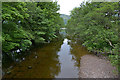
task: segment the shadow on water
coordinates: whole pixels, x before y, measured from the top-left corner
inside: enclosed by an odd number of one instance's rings
[[[80,57],[84,55],[89,54],[85,48],[84,48],[79,44],[71,40],[69,40],[65,38],[63,42],[63,40],[58,40],[55,42],[53,42],[46,44],[42,47],[39,47],[42,45],[38,45],[35,47],[30,51],[31,53],[30,55],[25,57],[22,61],[14,66],[14,67],[10,69],[9,73],[5,74],[4,77],[5,78],[78,78],[79,69],[80,63]]]
[[[54,44],[54,42],[47,44],[46,44],[41,48],[42,47],[38,47],[42,45],[40,45],[32,49],[31,51],[31,55],[27,56],[24,61],[21,62],[11,69],[11,73],[4,75],[5,78],[54,78],[55,75],[58,75],[58,73],[60,70],[60,65],[59,61],[58,56],[56,53],[60,50],[61,45],[63,41],[59,41],[55,42]]]

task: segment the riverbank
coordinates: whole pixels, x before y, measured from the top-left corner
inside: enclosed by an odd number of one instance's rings
[[[81,59],[80,63],[81,67],[80,65],[79,77],[82,78],[118,78],[117,70],[116,67],[112,66],[110,63],[110,61],[103,59],[100,58],[94,55],[84,55],[86,56],[82,56]]]

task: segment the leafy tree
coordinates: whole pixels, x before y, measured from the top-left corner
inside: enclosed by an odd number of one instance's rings
[[[80,7],[73,9],[73,11],[71,13],[71,18],[68,22],[67,26],[68,30],[67,29],[68,34],[69,34],[76,38],[80,38],[79,39],[82,43],[82,45],[85,45],[89,51],[93,51],[93,52],[109,54],[110,53],[111,55],[108,55],[111,57],[112,56],[111,61],[117,65],[118,65],[119,52],[120,44],[119,45],[120,41],[119,33],[119,25],[120,21],[118,20],[118,16],[119,6],[117,2],[110,2],[112,3],[106,2],[96,2],[90,3],[86,2],[81,4]],[[114,55],[114,59],[113,57]]]
[[[11,52],[14,51],[19,50],[17,49],[24,51],[32,45],[38,43],[42,43],[53,40],[55,38],[58,36],[58,33],[61,26],[63,26],[63,19],[60,18],[60,14],[56,12],[59,10],[59,4],[58,6],[56,2],[3,2],[2,5],[2,23],[3,27],[2,38],[2,44],[3,50],[2,48],[3,53],[8,53],[6,54],[11,55]]]

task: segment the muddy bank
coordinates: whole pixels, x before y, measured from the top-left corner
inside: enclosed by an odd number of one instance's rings
[[[82,57],[81,56],[80,66],[81,64],[80,68],[79,77],[82,78],[117,78],[118,77],[117,70],[116,68],[112,66],[108,60],[102,59],[94,55],[86,55]]]

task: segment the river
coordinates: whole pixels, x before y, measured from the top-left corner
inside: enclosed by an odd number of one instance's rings
[[[60,40],[55,42],[52,42],[47,44],[42,47],[38,47],[43,45],[40,45],[36,47],[31,50],[31,54],[28,56],[27,56],[20,62],[16,64],[14,64],[13,68],[12,66],[8,73],[4,75],[4,78],[78,78],[79,76],[80,59],[80,57],[84,55],[89,54],[89,52],[83,47],[78,43],[74,41],[70,40],[69,41],[66,37],[64,40]]]

